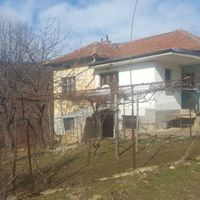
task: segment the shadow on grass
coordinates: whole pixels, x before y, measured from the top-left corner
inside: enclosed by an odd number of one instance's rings
[[[122,151],[119,155],[120,156],[127,152],[133,145],[132,144],[130,145]]]
[[[80,154],[71,156],[72,157],[61,158],[63,159],[55,163],[54,168],[51,164],[47,166],[46,165],[42,167],[39,169],[34,169],[33,177],[41,184],[39,187],[39,185],[35,183],[38,190],[39,189],[47,189],[50,185],[57,186],[53,183],[55,183],[55,181],[54,177],[58,174],[59,174],[62,169],[72,163],[79,159],[81,155],[80,156],[81,152]],[[20,187],[18,188],[23,188],[23,190],[29,190],[30,184],[30,178],[28,173],[24,173],[23,176],[19,177],[17,185]],[[48,184],[44,182],[43,184],[44,178],[45,177],[45,179],[48,179]],[[41,181],[38,180],[42,179],[41,180]],[[74,175],[76,174],[75,172]],[[44,174],[45,176],[43,176]],[[54,184],[51,184],[52,183]]]
[[[56,187],[64,183],[67,183],[68,185],[67,181],[72,178],[82,174],[86,168],[91,164],[87,162],[89,161],[88,160],[87,156],[84,156],[84,152],[80,152],[77,154],[72,156],[71,158],[65,159],[55,165],[55,173],[54,173],[49,177],[51,181],[49,182],[52,183],[48,186],[53,187],[51,186]],[[74,161],[78,163],[74,165],[76,166],[75,168],[73,165]],[[50,168],[48,173],[50,174],[52,170],[51,168]],[[57,176],[58,174],[59,178]]]

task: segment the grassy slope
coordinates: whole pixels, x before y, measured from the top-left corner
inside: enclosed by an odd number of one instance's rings
[[[160,165],[162,166],[157,171],[145,173],[139,175],[129,176],[121,178],[103,181],[99,181],[96,179],[103,177],[109,177],[115,174],[127,171],[132,168],[132,149],[128,148],[130,145],[130,141],[122,141],[120,147],[121,156],[118,162],[114,156],[114,146],[112,140],[103,141],[100,148],[95,156],[92,156],[88,164],[89,147],[87,146],[75,150],[71,150],[60,156],[56,156],[55,171],[52,167],[52,157],[43,156],[40,162],[42,169],[48,176],[48,185],[44,184],[41,188],[45,189],[52,188],[63,188],[63,190],[53,194],[38,196],[32,199],[39,200],[46,199],[51,200],[64,199],[88,199],[96,194],[101,195],[101,199],[184,199],[200,199],[200,192],[198,188],[200,180],[200,165],[194,162],[189,166],[182,167],[172,170],[167,167],[162,165],[178,159],[184,154],[191,140],[178,140],[171,139],[167,140],[161,140],[151,143],[151,141],[141,141],[137,157],[137,167],[156,165]],[[196,138],[196,142],[193,146],[190,158],[200,155],[200,143],[199,138]],[[21,187],[27,185],[26,178],[18,185]]]

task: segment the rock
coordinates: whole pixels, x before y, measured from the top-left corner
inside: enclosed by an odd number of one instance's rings
[[[200,155],[196,157],[196,160],[199,161],[200,159]]]
[[[160,167],[156,165],[154,166],[144,167],[135,169],[134,171],[130,171],[122,173],[116,174],[111,177],[106,177],[98,179],[96,179],[100,181],[104,181],[106,180],[120,178],[120,177],[133,176],[134,174],[138,174],[142,175],[141,174],[143,175],[144,172],[152,172]]]
[[[146,148],[150,146],[150,143],[146,143],[145,148],[146,146]]]
[[[184,165],[186,166],[190,166],[192,164],[189,162],[185,162]]]
[[[144,167],[136,169],[136,170],[133,172],[137,174],[140,173],[149,172],[153,172],[154,170],[158,168],[159,167],[155,165],[155,166]]]
[[[76,200],[80,199],[80,196],[78,196],[70,193],[66,195],[65,195],[68,199],[72,200]]]
[[[181,136],[180,136],[175,140],[177,141],[181,141],[185,140],[185,137]]]
[[[170,168],[168,169],[170,169],[174,170],[175,168],[176,167],[172,165],[168,167]]]
[[[97,194],[94,195],[94,196],[88,199],[89,200],[98,200],[102,199],[102,196]]]
[[[24,148],[20,148],[19,151],[22,152],[26,150]]]
[[[57,192],[63,191],[65,189],[63,188],[57,188],[53,189],[48,189],[40,193],[43,195],[53,194]]]
[[[17,197],[9,195],[6,199],[7,200],[17,200]]]

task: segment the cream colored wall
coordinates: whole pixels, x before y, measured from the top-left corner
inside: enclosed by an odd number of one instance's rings
[[[79,101],[79,100],[75,103],[69,100],[64,100],[59,99],[59,95],[57,96],[58,98],[54,102],[54,124],[55,132],[58,134],[62,134],[64,142],[69,143],[80,142],[80,139],[83,131],[81,127],[85,124],[77,118],[75,118],[74,130],[67,131],[67,134],[65,134],[64,125],[62,120],[67,114],[80,110],[80,108],[87,107],[88,103],[89,102],[84,102],[84,100]],[[75,67],[68,69],[58,70],[54,71],[54,94],[62,94],[62,91],[61,78],[73,76],[77,77],[76,78],[76,91],[91,89],[95,89],[95,81],[94,70],[89,68],[88,66],[82,66],[80,67]]]
[[[69,69],[65,69],[56,71],[54,71],[54,94],[61,94],[62,90],[61,82],[61,78],[66,77],[75,76],[76,78],[76,91],[91,89],[94,89],[95,87],[95,77],[93,73],[95,71],[87,66],[83,66],[81,67],[74,67]],[[58,117],[61,115],[61,111],[63,112],[62,115],[64,115],[68,113],[73,112],[79,109],[80,105],[80,103],[77,104],[77,105],[71,102],[72,101],[62,100],[55,100],[54,103],[54,117]],[[84,104],[84,103],[85,102],[81,103]]]

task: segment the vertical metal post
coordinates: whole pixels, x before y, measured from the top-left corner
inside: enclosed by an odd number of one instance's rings
[[[136,154],[135,141],[135,132],[133,127],[132,130],[132,149],[133,159],[132,157],[133,161],[133,169],[136,169]]]
[[[132,121],[131,119],[132,123],[132,127],[131,130],[132,128],[131,134],[132,132],[132,148],[133,154],[132,152],[133,156],[132,154],[133,158],[132,156],[133,162],[133,169],[136,169],[136,154],[135,139],[135,132],[134,128],[135,130],[134,124],[135,126],[134,113],[134,95],[132,81],[132,77],[131,73],[132,74],[130,70],[131,82],[131,101],[132,111],[131,116],[132,114]]]
[[[27,150],[28,156],[29,170],[30,184],[30,189],[32,193],[34,188],[33,185],[33,179],[32,168],[31,153],[31,147],[30,140],[29,129],[28,124],[26,128],[27,143]]]
[[[192,135],[192,126],[191,113],[191,108],[190,110],[190,138]]]
[[[116,159],[119,159],[119,137],[118,122],[118,97],[116,93],[114,95],[114,126],[115,142],[115,153]]]
[[[126,115],[126,111],[125,111],[125,99],[123,98],[123,114],[125,116]],[[123,134],[124,134],[124,139],[126,138],[126,131],[124,127],[124,121],[123,121]],[[125,120],[123,119],[123,120]]]
[[[51,114],[50,110],[49,101],[47,102],[48,110],[48,118],[49,124],[48,122],[49,129],[51,140],[55,139],[54,138],[54,134],[52,132],[52,128],[51,124],[52,126]]]
[[[61,125],[62,139],[61,141],[62,145],[62,149],[64,153],[65,150],[65,132],[64,128],[63,113],[63,108],[62,101],[60,101],[61,109],[61,120],[60,121]]]
[[[137,95],[137,116],[136,121],[137,119],[136,124],[136,131],[137,129],[136,134],[136,153],[138,150],[138,144],[139,130],[139,95]]]
[[[131,67],[132,69],[131,62],[131,56],[130,57],[130,77],[131,93],[131,97],[132,113],[132,132],[133,148],[133,169],[137,168],[136,167],[136,159],[135,144],[135,139],[134,124],[134,99],[133,88],[132,84],[133,86],[132,79],[132,72]],[[130,41],[131,42],[132,41],[133,29],[134,22],[136,10],[137,8],[138,0],[136,0],[133,13],[131,27]],[[129,44],[129,50],[130,56],[131,54],[130,43]]]

